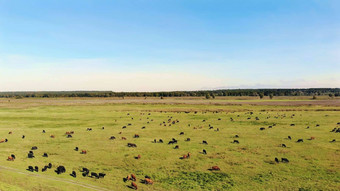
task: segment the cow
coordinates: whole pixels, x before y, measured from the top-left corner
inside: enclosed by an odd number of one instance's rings
[[[236,135],[233,137],[238,138],[239,138],[239,135]]]
[[[184,132],[180,132],[179,136],[180,135],[184,135]]]
[[[297,143],[302,142],[303,142],[303,139],[299,139],[298,138]]]
[[[98,176],[99,178],[103,178],[107,175],[104,173],[99,173]]]
[[[207,141],[203,140],[202,143],[203,144],[208,144]]]
[[[288,163],[290,161],[286,158],[281,158],[281,162],[286,163]]]
[[[131,185],[133,189],[137,190],[138,188],[136,183],[134,182],[132,182]]]
[[[50,162],[47,167],[50,169],[52,168],[52,164]]]
[[[145,129],[147,127],[144,126],[140,129]]]
[[[34,146],[30,149],[33,150],[37,150],[39,148],[36,146]]]
[[[134,158],[138,160],[139,159],[141,159],[141,155],[139,155],[136,157]]]
[[[336,139],[331,140],[333,141],[329,141],[332,142],[336,142]]]
[[[11,131],[7,134],[12,134],[12,131]]]
[[[43,130],[42,133],[45,133],[47,131]]]
[[[288,139],[291,140],[291,136],[288,136]]]
[[[73,135],[69,134],[68,133],[67,138],[72,138],[72,136]]]
[[[98,179],[99,177],[97,173],[93,172],[91,172],[91,177],[94,177]]]
[[[312,136],[310,139],[311,140],[315,140],[315,137]]]
[[[235,143],[239,144],[239,141],[238,140],[234,140],[233,143]]]
[[[290,124],[290,126],[295,126],[295,124]]]
[[[173,148],[175,149],[179,149],[179,145],[177,145]]]
[[[35,170],[37,173],[39,169],[38,166],[35,166],[34,170]]]
[[[134,138],[139,138],[139,136],[140,135],[136,134],[135,133]]]
[[[207,152],[204,148],[203,150],[203,154],[207,154]]]
[[[76,172],[75,171],[71,171],[73,172],[69,175],[71,176],[75,178],[76,178]]]
[[[127,140],[126,137],[122,137],[121,139],[123,140]]]
[[[48,155],[49,154],[45,153],[44,152],[43,157],[48,157]]]
[[[213,171],[220,171],[220,168],[217,166],[212,166],[211,169]]]
[[[263,127],[261,127],[260,130],[265,130],[265,128]]]
[[[66,171],[65,167],[63,166],[58,166],[56,170],[54,171],[58,174],[65,173]]]
[[[55,138],[55,136],[54,135],[50,135],[50,138]]]
[[[28,169],[26,170],[33,172],[34,170],[33,166],[28,166]]]
[[[22,139],[26,138],[25,137],[25,135],[22,135]]]
[[[2,139],[1,138],[0,143],[4,143],[5,141],[6,140]]]
[[[144,179],[144,184],[148,184],[152,185],[153,183],[153,181],[151,179],[147,178]]]
[[[48,167],[46,166],[45,165],[42,169],[42,172],[45,172],[46,171]]]
[[[279,159],[277,158],[275,158],[275,162],[278,163],[279,163]]]
[[[133,181],[137,181],[137,179],[135,175],[133,174],[131,174],[131,180]]]
[[[128,143],[127,146],[130,147],[137,147],[137,145],[133,143]]]
[[[30,152],[29,154],[28,152],[28,158],[34,158],[35,157],[33,153],[34,152]]]
[[[74,150],[77,151],[80,149],[77,147],[76,146]]]
[[[192,139],[188,138],[184,141],[192,141],[190,140]]]
[[[6,137],[5,142],[8,142],[8,139]]]
[[[8,159],[6,160],[10,161],[14,161],[15,158],[11,157],[13,156],[8,156]]]
[[[281,144],[282,147],[286,147],[286,145],[285,144]]]
[[[114,137],[116,136],[111,136],[110,139],[111,140],[117,139]]]
[[[87,151],[86,150],[82,150],[81,153],[82,154],[87,154]]]
[[[163,140],[161,139],[159,139],[159,143],[163,143]]]

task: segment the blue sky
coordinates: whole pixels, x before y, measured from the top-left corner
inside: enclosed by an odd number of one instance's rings
[[[283,1],[263,0],[226,0],[222,1],[206,0],[156,0],[88,1],[36,0],[30,1],[0,0],[0,91],[45,90],[93,90],[138,91],[194,90],[224,88],[297,88],[320,87],[340,87],[340,0],[287,0]]]

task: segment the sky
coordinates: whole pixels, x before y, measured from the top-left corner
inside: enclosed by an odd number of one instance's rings
[[[0,91],[62,91],[85,90],[138,91],[166,91],[253,88],[340,88],[340,0],[286,0],[282,1],[264,0],[119,0],[115,1],[101,0],[0,0]]]

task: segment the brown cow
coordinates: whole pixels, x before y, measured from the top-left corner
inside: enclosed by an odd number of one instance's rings
[[[218,166],[214,166],[210,169],[212,170],[219,171],[220,169]]]
[[[12,131],[11,131],[7,134],[12,134]]]
[[[135,175],[133,174],[131,174],[131,180],[136,181],[137,181],[137,179]]]
[[[10,161],[14,161],[14,157],[10,156],[9,155],[7,160]]]
[[[310,139],[310,140],[314,140],[316,138],[312,136]]]
[[[1,138],[0,143],[4,143],[5,141],[6,140],[2,139]]]
[[[134,182],[132,182],[131,185],[136,191],[138,188],[136,183]]]
[[[126,137],[122,137],[122,140],[127,140]]]
[[[191,156],[191,154],[189,152],[187,155],[187,158],[190,158]]]
[[[141,157],[141,155],[139,155],[138,154],[137,159],[140,159]]]
[[[55,138],[55,136],[54,135],[50,135],[51,138]]]
[[[145,178],[144,181],[145,184],[151,184],[152,186],[153,182],[151,179],[147,178]]]
[[[87,151],[86,150],[82,150],[81,153],[82,154],[87,154]]]

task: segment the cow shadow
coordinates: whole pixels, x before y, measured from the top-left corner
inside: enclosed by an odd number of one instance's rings
[[[136,190],[135,189],[133,186],[129,185],[128,185],[125,187],[132,189]]]

